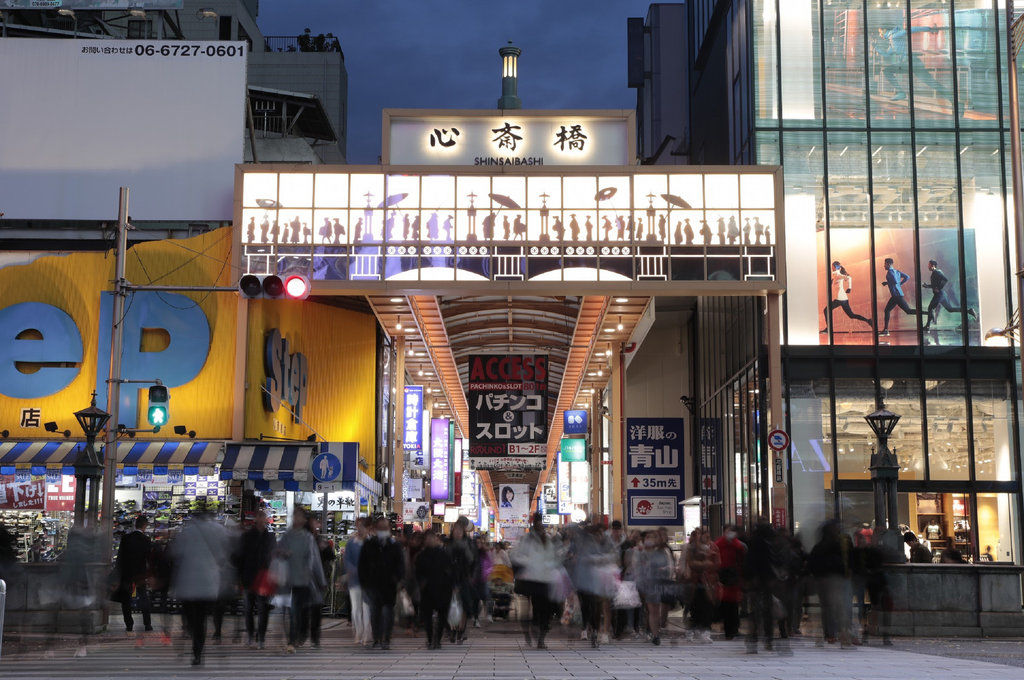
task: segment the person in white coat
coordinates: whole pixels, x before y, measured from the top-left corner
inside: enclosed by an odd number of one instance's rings
[[[511,559],[515,572],[515,592],[529,598],[532,611],[532,619],[523,621],[523,631],[527,646],[532,646],[531,630],[537,635],[537,649],[546,649],[545,638],[549,629],[553,613],[551,595],[550,591],[555,580],[563,572],[559,559],[558,548],[553,538],[547,536],[541,513],[533,513],[531,531],[522,538],[511,555]]]
[[[208,513],[201,512],[185,523],[170,549],[174,568],[171,585],[171,595],[182,602],[182,608],[192,641],[192,665],[201,665],[206,636],[206,620],[222,591],[222,566],[230,559],[227,529],[213,521]]]

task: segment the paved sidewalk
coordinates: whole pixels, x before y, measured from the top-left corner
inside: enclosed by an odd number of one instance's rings
[[[463,645],[447,645],[439,652],[426,652],[422,639],[399,635],[388,652],[364,650],[351,645],[348,626],[340,625],[325,632],[323,649],[301,648],[296,655],[284,655],[279,643],[263,651],[251,651],[230,643],[209,647],[204,666],[190,668],[184,640],[164,647],[155,639],[140,648],[127,638],[91,647],[86,658],[72,659],[73,649],[61,648],[49,659],[39,652],[4,657],[0,664],[0,676],[20,679],[97,678],[223,679],[244,677],[259,680],[370,679],[403,680],[506,679],[553,680],[573,678],[631,680],[657,678],[791,680],[815,679],[928,680],[944,677],[983,677],[987,680],[1021,680],[1021,668],[978,661],[920,654],[898,648],[866,647],[845,650],[835,646],[816,648],[811,640],[795,640],[791,655],[764,652],[748,656],[741,641],[718,641],[707,646],[668,638],[660,648],[639,640],[607,644],[596,650],[566,631],[554,634],[548,652],[525,647],[512,625],[504,623],[470,631],[471,638]],[[951,641],[936,641],[934,645],[951,647]],[[960,641],[965,647],[986,642]],[[1014,650],[1012,641],[1004,649]]]

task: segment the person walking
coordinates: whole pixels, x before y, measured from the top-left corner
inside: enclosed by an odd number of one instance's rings
[[[345,545],[343,559],[347,575],[352,627],[356,644],[364,647],[370,643],[369,608],[363,596],[363,592],[359,578],[359,565],[361,550],[368,536],[368,517],[358,517],[355,522],[355,533]]]
[[[759,519],[750,539],[744,563],[744,574],[751,610],[749,632],[747,640],[747,653],[756,654],[759,636],[763,635],[765,642],[765,649],[770,651],[774,648],[773,639],[776,620],[775,611],[776,592],[779,587],[779,575],[785,568],[781,552],[777,543],[778,537],[770,523],[764,517]]]
[[[404,558],[401,548],[391,535],[390,523],[387,517],[381,515],[374,524],[374,534],[363,544],[359,559],[358,571],[364,599],[368,602],[374,649],[389,649],[394,620],[394,608],[398,586],[404,577]]]
[[[655,645],[661,645],[660,633],[662,626],[662,598],[666,591],[667,584],[671,584],[674,567],[670,554],[662,546],[659,532],[653,530],[643,533],[642,551],[638,552],[636,568],[638,587],[646,605],[648,630],[651,636],[651,642]]]
[[[201,665],[205,645],[207,618],[221,593],[221,565],[229,560],[228,536],[224,527],[214,522],[208,512],[200,511],[184,524],[178,536],[170,547],[173,570],[171,596],[182,602],[182,609],[192,644],[192,665]]]
[[[808,558],[808,568],[816,583],[821,608],[822,628],[822,639],[816,643],[820,646],[827,642],[833,645],[838,639],[844,647],[851,646],[850,634],[851,614],[850,563],[852,543],[849,537],[843,533],[838,520],[829,520],[822,525],[819,541],[814,545]]]
[[[144,630],[148,632],[152,631],[151,613],[152,609],[148,581],[150,575],[152,548],[152,540],[145,532],[149,522],[145,515],[140,514],[135,520],[133,530],[121,539],[115,563],[119,578],[119,592],[123,619],[127,632],[132,633],[134,626],[132,611],[133,597],[137,602],[143,618]],[[143,642],[141,636],[137,642]]]
[[[309,616],[309,634],[311,643],[314,648],[320,648],[321,636],[323,607],[328,601],[332,579],[333,564],[336,558],[333,542],[325,538],[321,533],[320,519],[310,516],[308,526],[313,538],[319,558],[319,565],[323,575],[323,581],[324,587],[313,591],[313,596]]]
[[[718,571],[720,563],[720,557],[716,547],[710,540],[710,534],[705,529],[695,529],[686,548],[685,555],[684,579],[689,585],[692,593],[691,610],[693,625],[693,640],[707,643],[711,642],[710,630],[714,615],[718,589]]]
[[[467,534],[469,522],[465,516],[460,516],[455,523],[452,528],[447,546],[452,563],[455,590],[461,604],[463,613],[461,623],[450,631],[451,641],[461,644],[465,638],[467,619],[472,615],[474,607],[475,593],[473,578],[477,568],[477,557],[475,544]]]
[[[296,647],[304,644],[309,625],[310,609],[326,586],[319,554],[314,537],[308,528],[308,515],[302,507],[296,507],[293,512],[291,526],[281,539],[278,548],[279,555],[285,560],[287,567],[286,589],[291,592],[291,608],[285,652],[294,653]]]
[[[715,542],[720,556],[719,580],[720,586],[720,609],[725,639],[732,640],[739,633],[740,617],[740,604],[743,597],[742,570],[746,555],[747,546],[738,538],[738,527],[730,524]]]
[[[927,309],[927,320],[922,330],[929,330],[932,325],[937,323],[940,306],[949,312],[958,314],[962,314],[962,306],[954,307],[950,301],[946,291],[946,287],[949,281],[944,272],[940,269],[936,260],[932,259],[927,263],[930,274],[930,282],[921,286],[932,290],[932,296]],[[967,313],[971,318],[977,319],[977,314],[973,308],[968,308]]]
[[[420,610],[421,624],[426,632],[428,650],[440,649],[443,631],[454,588],[454,566],[450,554],[441,544],[440,536],[435,531],[427,531],[425,538],[424,547],[415,558],[415,577],[421,594],[420,601]]]
[[[262,509],[255,514],[252,527],[244,532],[241,539],[239,551],[239,573],[243,594],[243,603],[248,647],[264,649],[269,619],[269,598],[274,594],[275,586],[270,575],[270,567],[277,540],[269,529],[267,515]]]
[[[541,513],[535,512],[532,516],[531,529],[519,542],[511,557],[516,572],[514,592],[529,598],[532,614],[531,620],[523,619],[523,632],[527,647],[532,645],[531,633],[536,635],[538,649],[546,649],[545,639],[549,630],[553,613],[550,590],[560,571],[560,562],[555,541],[547,535]]]

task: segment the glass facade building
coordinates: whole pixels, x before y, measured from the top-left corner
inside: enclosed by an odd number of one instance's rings
[[[902,416],[892,440],[900,462],[900,522],[938,550],[954,547],[974,561],[1021,561],[1020,387],[1015,349],[1000,337],[985,339],[988,330],[1004,328],[1016,309],[1009,161],[1004,5],[992,0],[749,0],[755,162],[784,166],[788,277],[784,308],[783,354],[788,428],[793,438],[789,471],[794,528],[811,529],[827,517],[839,517],[848,527],[872,521],[868,462],[874,437],[863,417],[882,404]]]

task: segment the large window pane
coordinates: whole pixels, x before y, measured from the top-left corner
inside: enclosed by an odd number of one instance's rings
[[[960,126],[965,127],[995,127],[998,123],[998,105],[999,89],[997,65],[997,35],[995,31],[995,12],[991,0],[956,0],[954,13],[956,49],[960,106]]]
[[[1020,547],[1020,527],[1015,494],[977,494],[978,531],[977,531],[979,552],[981,561],[1020,563],[1021,558]]]
[[[828,342],[827,330],[831,322],[832,342],[838,345],[869,345],[874,343],[874,329],[871,318],[874,267],[871,262],[870,229],[870,198],[868,192],[868,165],[870,156],[865,132],[833,132],[828,135],[828,207],[829,219],[827,240],[820,234],[818,256],[819,280],[819,309],[822,315],[820,336],[823,344]]]
[[[823,135],[819,132],[793,132],[783,134],[783,157],[785,189],[788,335],[789,345],[819,345],[821,309],[818,303],[818,278],[816,268],[806,266],[817,259],[817,242],[823,237],[824,215],[823,186]]]
[[[833,514],[833,468],[829,386],[829,380],[795,382],[790,384],[791,461],[790,466],[792,481],[793,515],[794,528],[803,540],[813,542],[816,528]]]
[[[821,77],[819,43],[818,0],[785,0],[779,3],[780,44],[782,112],[784,124],[803,125],[821,121]]]
[[[828,0],[823,7],[824,32],[823,36],[826,94],[826,107],[828,126],[864,126],[866,99],[865,95],[864,24],[863,0]]]
[[[877,312],[880,329],[880,344],[897,345],[917,345],[918,309],[914,235],[914,211],[915,207],[913,177],[914,148],[909,144],[908,136],[897,133],[879,133],[872,136],[873,206],[875,226],[875,274],[880,284],[877,295]]]
[[[907,127],[910,122],[909,83],[909,47],[906,23],[906,2],[888,0],[884,3],[867,2],[868,16],[867,25],[870,47],[868,58],[871,101],[871,115],[873,124],[879,126]]]
[[[838,476],[842,479],[868,479],[870,475],[869,465],[871,452],[877,441],[864,417],[876,410],[875,388],[873,380],[836,380],[835,388],[836,410],[836,441]]]
[[[933,0],[911,0],[910,60],[914,87],[915,122],[918,127],[950,127],[954,124],[953,79],[954,73],[951,52],[950,15],[948,2],[938,3]]]
[[[1012,426],[1011,396],[1009,383],[1001,381],[973,380],[971,386],[975,456],[975,479],[987,481],[1012,481],[1014,477],[1012,454],[1013,447]]]
[[[777,28],[776,0],[753,0],[752,9],[754,50],[754,69],[755,119],[757,125],[778,125],[778,109],[777,54],[776,34]]]
[[[964,384],[963,380],[929,380],[925,382],[928,419],[928,433],[929,467],[930,478],[934,480],[968,480],[970,475],[967,424],[967,413]]]
[[[917,164],[918,192],[919,253],[922,313],[924,325],[927,329],[924,339],[926,345],[962,345],[963,320],[972,305],[971,300],[963,306],[961,288],[963,274],[961,270],[959,238],[959,207],[956,170],[958,151],[953,133],[922,133],[917,136],[916,160]]]

